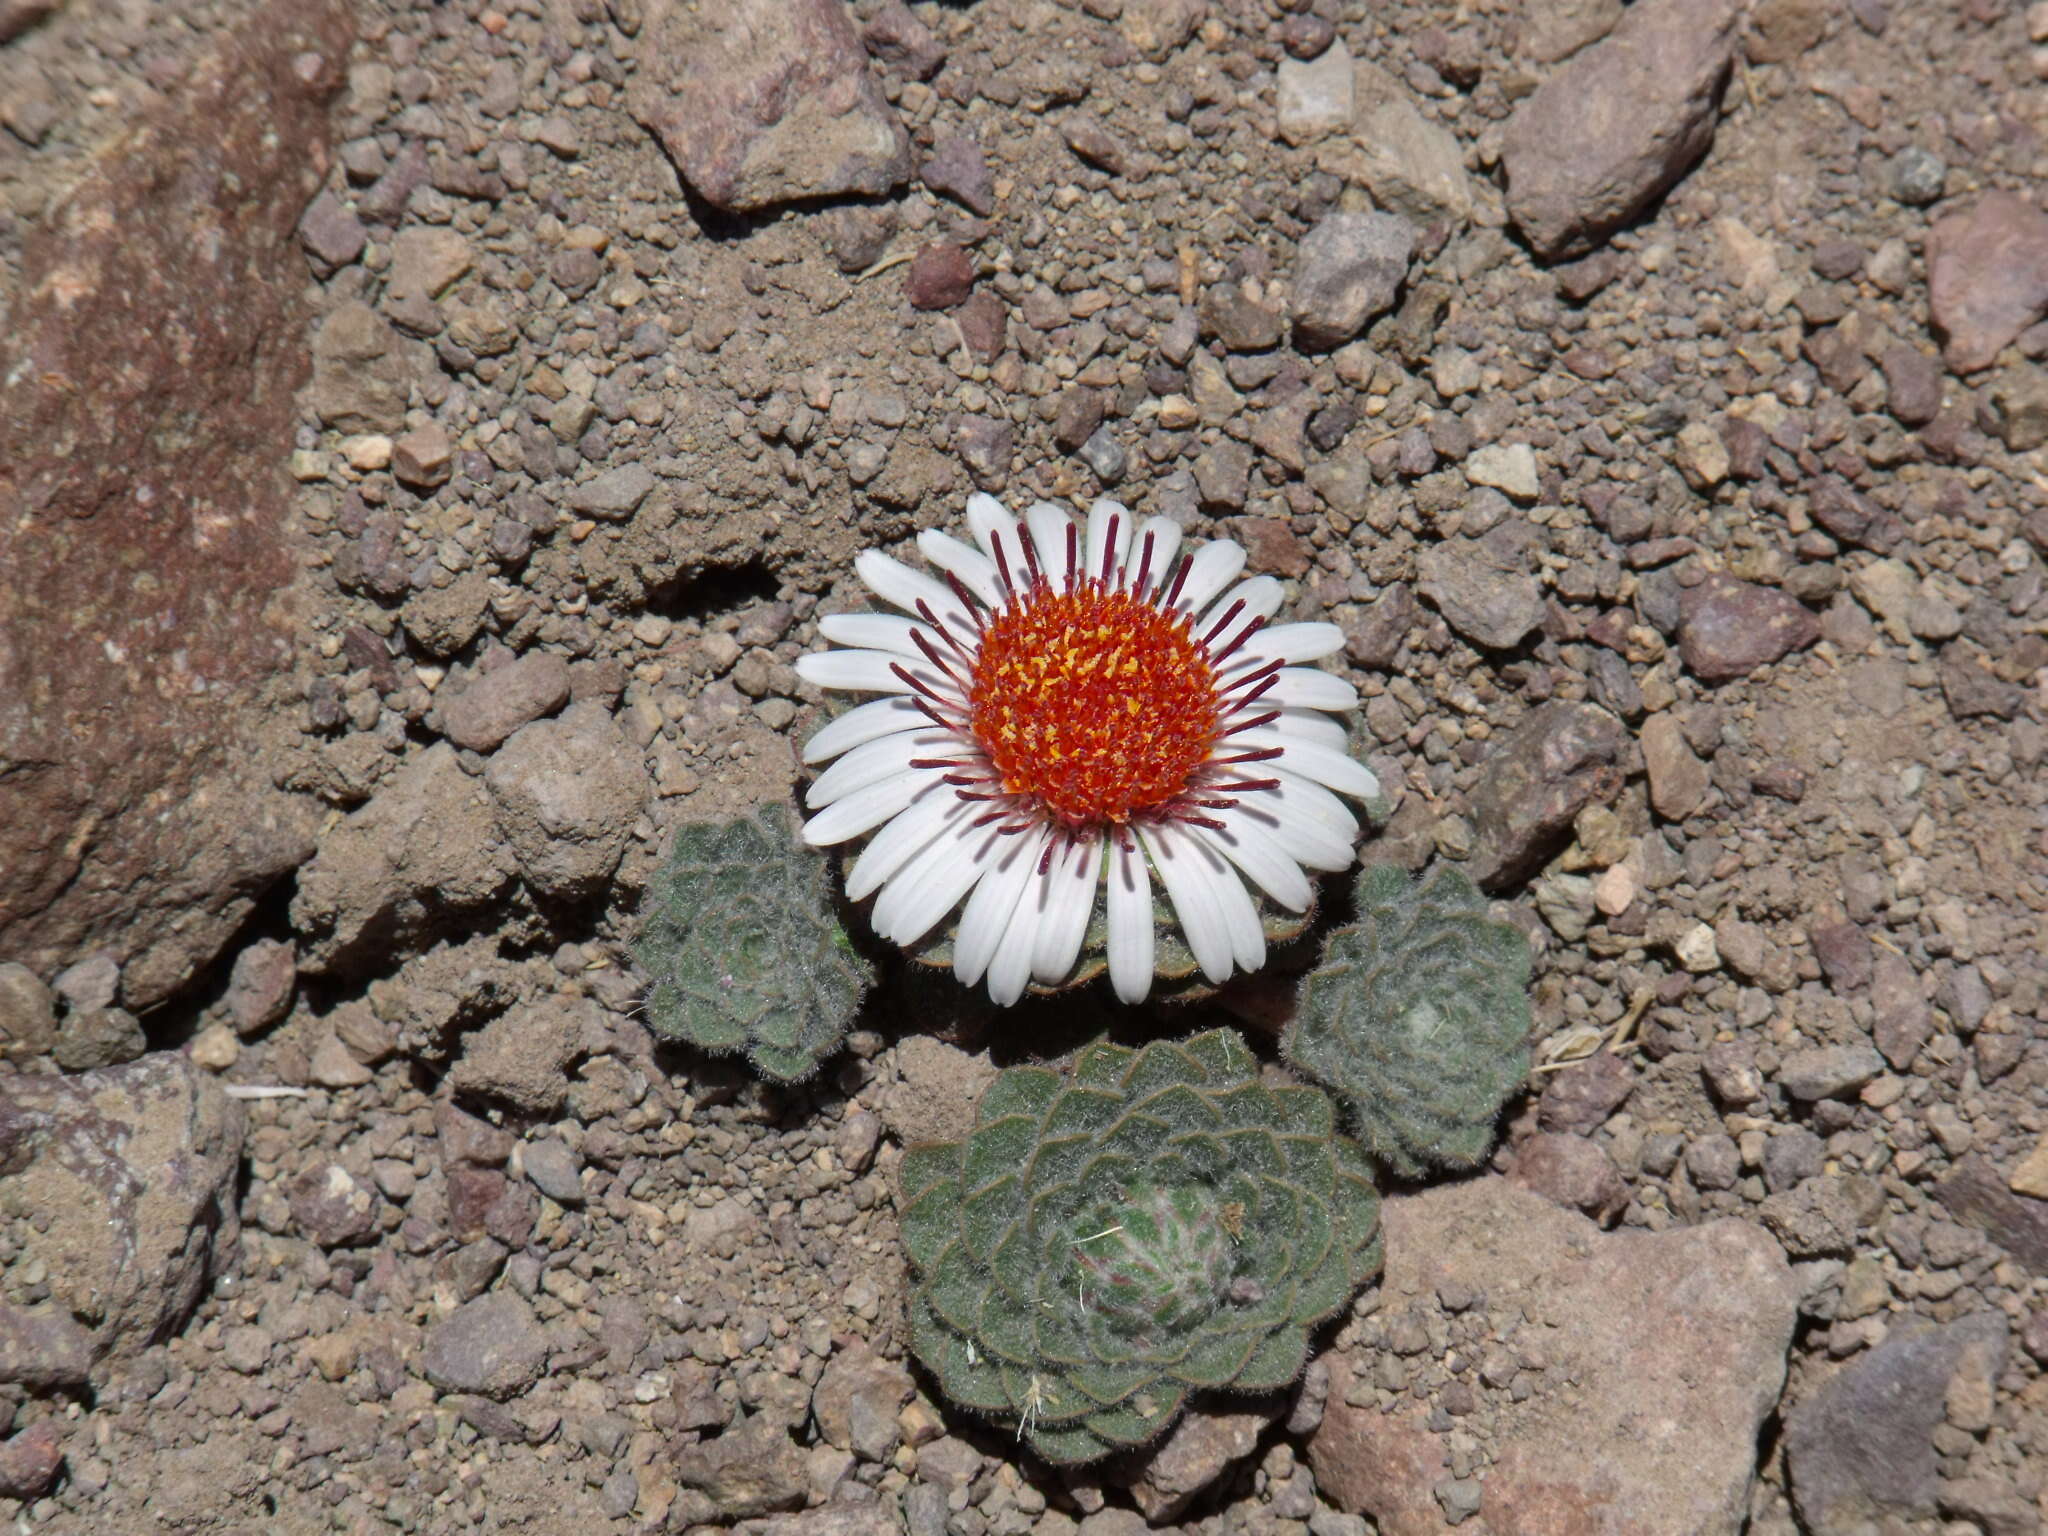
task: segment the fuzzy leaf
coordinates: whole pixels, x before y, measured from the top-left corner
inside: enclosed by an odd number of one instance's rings
[[[1034,1067],[1003,1073],[984,1101],[975,1133],[945,1161],[924,1149],[906,1158],[904,1230],[914,1273],[912,1345],[950,1396],[988,1412],[990,1375],[1001,1377],[1002,1414],[1043,1454],[1069,1461],[1143,1443],[1171,1423],[1188,1391],[1261,1389],[1301,1368],[1310,1326],[1346,1303],[1377,1262],[1377,1205],[1364,1152],[1335,1131],[1335,1115],[1319,1089],[1263,1087],[1251,1054],[1235,1035],[1217,1031],[1178,1045],[1089,1046],[1065,1078]]]
[[[1040,1120],[1063,1087],[1059,1074],[1046,1069],[1016,1068],[1001,1074],[985,1093],[977,1108],[977,1124],[983,1124],[1012,1115],[1021,1115]]]
[[[1306,980],[1281,1046],[1288,1061],[1338,1094],[1360,1141],[1396,1176],[1413,1179],[1435,1168],[1468,1168],[1483,1160],[1494,1141],[1494,1122],[1503,1103],[1525,1080],[1529,1063],[1528,949],[1519,931],[1488,916],[1485,901],[1460,871],[1439,865],[1417,883],[1389,865],[1362,872],[1356,885],[1357,923],[1332,934],[1321,965]]]
[[[831,906],[824,861],[801,842],[787,808],[773,806],[739,822],[690,824],[678,829],[667,861],[649,886],[646,918],[634,946],[634,957],[649,979],[646,1016],[654,1032],[714,1055],[744,1049],[757,1072],[780,1081],[807,1079],[838,1048],[872,978],[868,966],[853,952]]]

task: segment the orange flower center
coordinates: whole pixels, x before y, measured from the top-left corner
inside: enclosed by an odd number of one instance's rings
[[[1184,615],[1164,613],[1144,598],[1091,587],[1072,592],[1031,591],[991,620],[984,632],[970,688],[971,729],[1010,794],[1034,797],[1067,826],[1122,824],[1184,792],[1195,769],[1209,756],[1219,723],[1216,673]]]

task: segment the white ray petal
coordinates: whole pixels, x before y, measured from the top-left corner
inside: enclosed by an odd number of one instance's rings
[[[1203,876],[1212,882],[1217,903],[1223,914],[1238,967],[1248,973],[1265,965],[1267,949],[1263,925],[1256,905],[1236,870],[1214,848],[1204,848],[1210,862],[1204,862]]]
[[[1035,980],[1048,985],[1063,981],[1074,967],[1086,930],[1101,877],[1102,846],[1100,836],[1084,836],[1057,852],[1049,874],[1047,906],[1038,927],[1033,949],[1032,970]]]
[[[927,603],[935,617],[958,635],[972,635],[974,627],[959,599],[946,585],[924,572],[916,570],[880,551],[870,549],[856,557],[856,571],[862,580],[878,597],[914,616],[920,601]]]
[[[1265,619],[1277,611],[1284,596],[1282,584],[1271,575],[1259,575],[1245,580],[1217,598],[1194,624],[1195,634],[1207,643],[1222,648],[1253,619]]]
[[[1148,994],[1155,975],[1155,932],[1151,885],[1145,857],[1134,841],[1129,849],[1124,848],[1111,838],[1107,875],[1107,959],[1112,986],[1120,1000],[1128,1004],[1141,1003]]]
[[[898,871],[876,899],[871,918],[876,932],[890,941],[906,947],[917,942],[959,902],[993,862],[997,843],[1005,842],[992,826],[974,827],[969,824],[980,804],[960,802],[967,814],[945,826],[936,838]]]
[[[1284,815],[1313,822],[1348,845],[1356,841],[1359,829],[1357,818],[1343,801],[1321,784],[1292,772],[1284,759],[1247,766],[1247,770],[1262,778],[1273,778],[1279,781],[1277,789],[1259,792],[1255,799],[1261,806],[1277,800]]]
[[[829,721],[812,736],[803,749],[803,760],[807,765],[823,762],[881,736],[931,725],[930,720],[914,702],[904,697],[890,697],[860,705]]]
[[[957,737],[928,723],[925,730],[892,733],[846,752],[810,785],[805,795],[805,805],[815,810],[893,775],[934,770],[914,770],[910,764],[919,759],[949,758],[959,745]]]
[[[1168,893],[1184,937],[1200,968],[1212,983],[1220,984],[1231,975],[1235,943],[1213,879],[1204,879],[1209,860],[1216,857],[1176,827],[1139,827],[1139,836]]]
[[[1031,874],[989,965],[987,976],[987,989],[991,1000],[999,1006],[1010,1006],[1021,998],[1030,979],[1032,959],[1050,875],[1039,876],[1034,860]]]
[[[918,536],[918,548],[932,564],[958,578],[974,595],[991,608],[1001,605],[1002,599],[995,564],[988,556],[945,533],[927,529]]]
[[[1360,799],[1372,799],[1380,793],[1377,778],[1361,763],[1347,754],[1280,732],[1271,725],[1231,736],[1229,740],[1246,748],[1283,747],[1285,753],[1278,763],[1297,775],[1313,780],[1341,793]],[[1263,770],[1275,764],[1256,765]]]
[[[1106,552],[1110,553],[1110,571],[1112,582],[1123,563],[1130,544],[1136,520],[1128,509],[1114,499],[1105,497],[1094,501],[1088,518],[1083,570],[1090,579],[1102,579]],[[1111,545],[1110,534],[1112,520],[1115,525],[1115,543]]]
[[[863,612],[829,615],[819,620],[819,634],[834,644],[845,647],[887,651],[893,654],[910,657],[922,662],[924,656],[911,637],[912,630],[924,627],[918,621],[898,615]],[[937,636],[927,636],[936,642]]]
[[[1331,871],[1350,867],[1360,825],[1345,804],[1324,786],[1286,771],[1279,763],[1257,765],[1262,776],[1279,780],[1276,788],[1249,793],[1238,801],[1239,811],[1262,819],[1284,851],[1308,868]]]
[[[1350,751],[1349,733],[1344,723],[1316,710],[1282,708],[1278,710],[1278,718],[1265,728],[1288,738],[1291,746],[1295,741],[1320,746],[1342,754]],[[1248,718],[1273,712],[1269,695],[1231,712],[1229,718]],[[1219,744],[1219,755],[1230,755],[1227,749],[1238,738],[1232,737]],[[1245,771],[1256,775],[1257,764],[1246,764]]]
[[[801,678],[821,688],[849,691],[908,693],[916,690],[893,669],[900,666],[946,697],[958,696],[959,686],[920,658],[913,664],[901,656],[883,651],[842,649],[808,654],[797,659],[795,669]]]
[[[994,561],[998,538],[1002,540],[1014,565],[1019,556],[1017,541],[1021,535],[1018,520],[995,498],[984,493],[978,493],[969,497],[966,510],[970,530],[982,550]]]
[[[1325,622],[1305,622],[1266,626],[1252,636],[1241,649],[1229,656],[1224,668],[1226,674],[1241,668],[1263,665],[1275,659],[1291,666],[1320,660],[1344,650],[1345,636],[1337,625]]]
[[[1050,502],[1040,501],[1026,509],[1025,522],[1033,541],[1040,569],[1055,592],[1066,590],[1068,563],[1067,544],[1069,532],[1075,528],[1073,520],[1064,510]]]
[[[1233,581],[1245,565],[1247,557],[1243,548],[1232,540],[1214,540],[1201,545],[1192,555],[1174,607],[1185,613],[1200,613]]]
[[[1126,578],[1132,591],[1156,592],[1173,566],[1182,540],[1182,530],[1178,524],[1163,516],[1154,516],[1147,519],[1136,532],[1126,559]],[[1140,564],[1145,566],[1145,582],[1142,590],[1137,585]],[[1146,538],[1151,540],[1150,560],[1146,560]]]
[[[1027,885],[1033,879],[1048,835],[1044,828],[1035,827],[1005,839],[1011,846],[997,850],[994,864],[976,886],[963,911],[954,948],[954,973],[961,984],[971,987],[980,982],[992,962]]]
[[[803,828],[804,841],[812,847],[829,847],[859,836],[902,812],[920,793],[951,792],[937,776],[906,775],[884,780],[841,798],[806,822]]]
[[[1217,819],[1226,823],[1223,832],[1203,827],[1191,827],[1192,834],[1236,865],[1279,905],[1293,912],[1305,911],[1312,897],[1311,883],[1299,864],[1285,853],[1271,835],[1252,818],[1242,815],[1231,816],[1218,812]]]
[[[879,889],[909,861],[928,846],[947,825],[962,822],[969,803],[960,800],[953,786],[945,785],[935,773],[913,803],[877,831],[847,872],[845,887],[848,900],[862,901]]]
[[[1274,686],[1261,695],[1260,703],[1296,709],[1336,712],[1355,709],[1359,700],[1356,691],[1350,683],[1332,673],[1311,667],[1282,667],[1275,676]]]

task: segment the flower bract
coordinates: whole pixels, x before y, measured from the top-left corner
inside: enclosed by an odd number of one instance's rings
[[[1349,683],[1309,664],[1341,650],[1343,635],[1332,623],[1271,623],[1284,591],[1270,575],[1241,579],[1247,554],[1229,539],[1185,549],[1179,525],[1100,499],[1083,523],[1050,502],[1033,505],[1020,520],[985,494],[967,502],[972,544],[932,530],[917,541],[936,575],[870,550],[855,565],[868,588],[898,612],[828,615],[819,629],[837,648],[801,658],[798,673],[822,688],[884,695],[830,720],[805,746],[806,763],[829,764],[808,789],[805,840],[821,848],[869,838],[846,875],[849,898],[874,897],[873,927],[897,945],[916,945],[960,908],[951,950],[955,974],[1007,1005],[1032,984],[1058,986],[1073,974],[1099,900],[1105,908],[1107,969],[1118,996],[1131,1003],[1148,995],[1156,968],[1155,879],[1201,972],[1215,984],[1266,959],[1261,904],[1300,914],[1314,899],[1308,872],[1348,868],[1359,825],[1340,795],[1373,801],[1380,790],[1332,714],[1357,704]]]

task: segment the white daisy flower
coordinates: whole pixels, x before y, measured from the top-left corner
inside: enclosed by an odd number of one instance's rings
[[[1303,913],[1313,898],[1307,873],[1348,868],[1359,825],[1337,794],[1375,799],[1376,778],[1349,754],[1345,728],[1327,713],[1356,707],[1351,685],[1308,664],[1339,651],[1343,635],[1332,623],[1267,624],[1283,593],[1271,576],[1237,580],[1248,558],[1237,542],[1215,539],[1184,555],[1180,527],[1162,516],[1139,523],[1120,503],[1097,500],[1083,529],[1063,509],[1041,501],[1017,519],[989,495],[970,497],[966,517],[978,548],[930,530],[917,543],[943,580],[870,549],[855,562],[864,584],[900,612],[826,616],[820,634],[841,648],[801,657],[798,674],[820,688],[884,694],[826,723],[803,750],[806,763],[831,763],[808,789],[805,840],[822,848],[874,834],[846,875],[848,898],[874,897],[873,928],[896,945],[915,945],[962,903],[952,960],[957,978],[1007,1006],[1032,982],[1054,986],[1070,977],[1105,884],[1108,973],[1119,998],[1142,1001],[1154,982],[1154,876],[1163,886],[1189,950],[1212,983],[1264,964],[1266,940],[1249,881],[1279,908]]]

